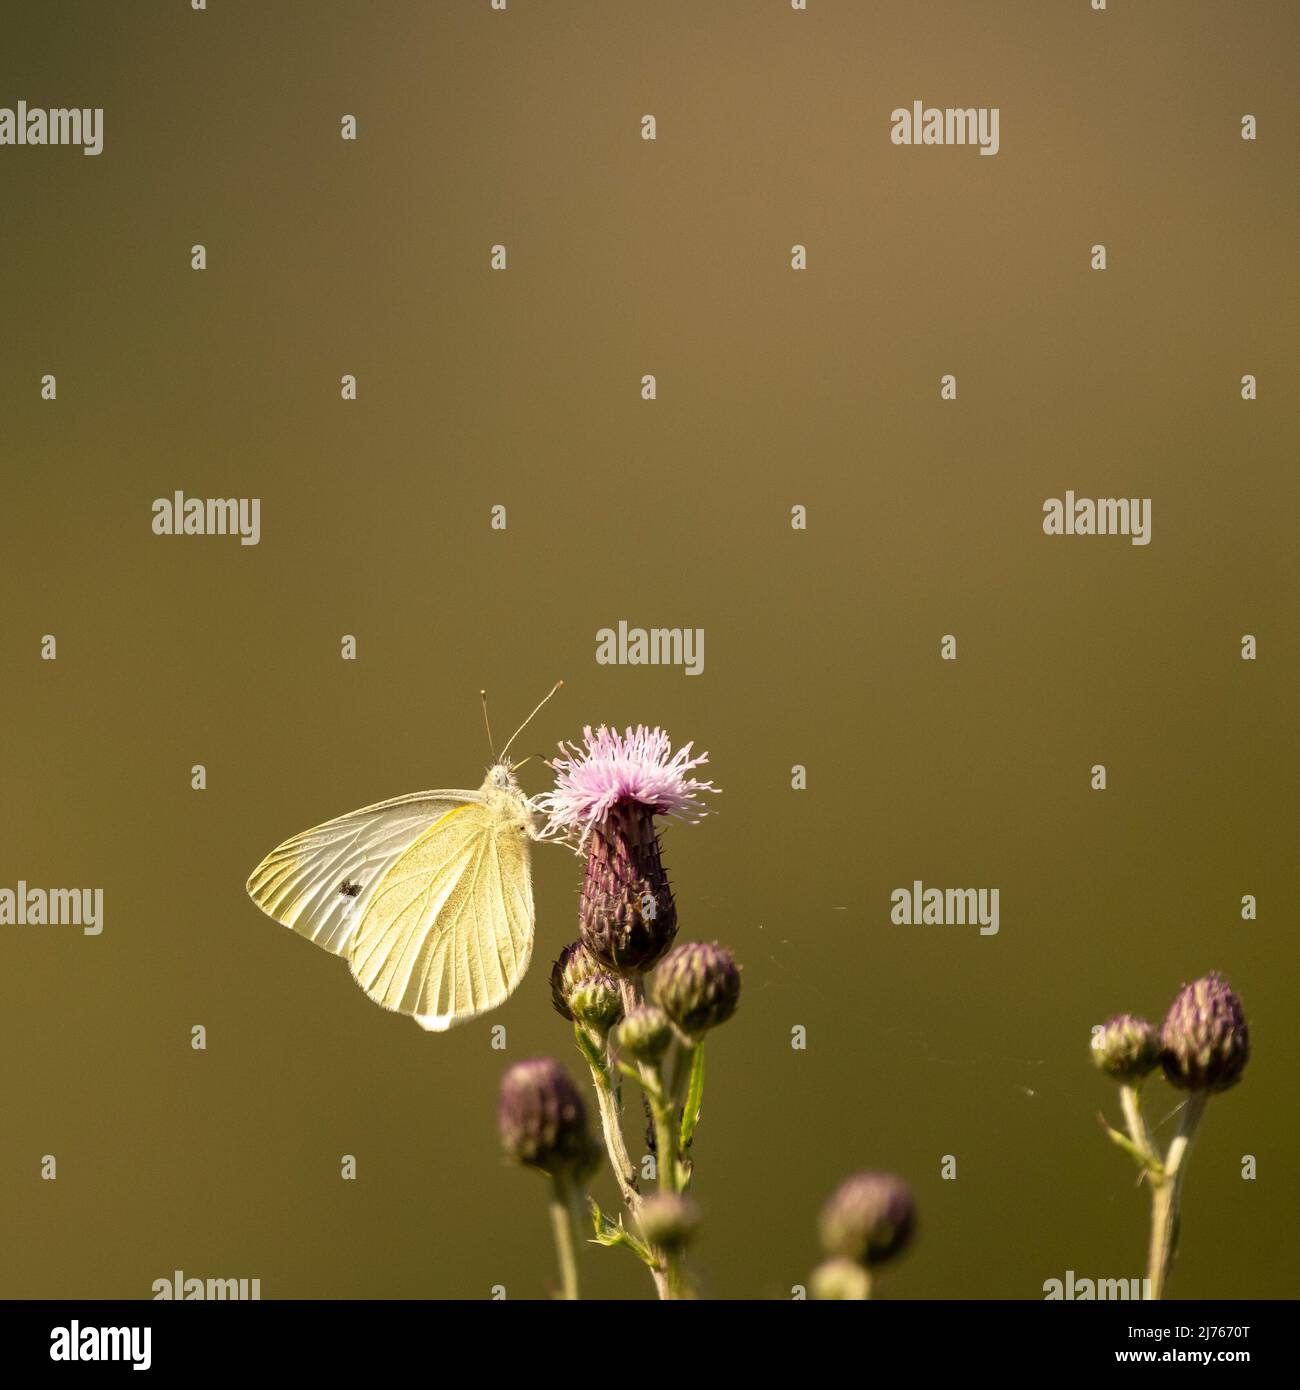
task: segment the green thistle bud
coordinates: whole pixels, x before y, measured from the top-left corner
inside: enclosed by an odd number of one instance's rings
[[[502,1078],[499,1105],[499,1125],[503,1149],[512,1160],[551,1174],[589,1171],[596,1154],[587,1130],[586,1115],[581,1096],[562,1066],[550,1057],[540,1057],[514,1064]]]
[[[827,1254],[856,1262],[867,1267],[883,1262],[900,1252],[910,1241],[915,1223],[914,1203],[908,1185],[891,1173],[866,1171],[850,1177],[834,1193],[823,1210],[821,1218],[821,1239]]]
[[[673,1035],[670,1021],[663,1010],[653,1005],[643,1005],[632,1010],[624,1019],[618,1031],[617,1039],[620,1050],[634,1060],[650,1063],[657,1062],[671,1045]]]
[[[1092,1039],[1093,1064],[1108,1075],[1122,1082],[1134,1082],[1146,1076],[1159,1065],[1161,1052],[1160,1040],[1155,1028],[1145,1020],[1129,1014],[1122,1014],[1109,1020]]]
[[[654,995],[659,1004],[688,1040],[698,1041],[706,1032],[730,1019],[738,1006],[741,983],[740,972],[730,952],[716,944],[692,942],[674,948],[665,958],[654,976]]]
[[[576,1021],[570,1005],[570,998],[574,990],[591,978],[604,974],[604,970],[580,942],[574,942],[564,947],[552,968],[551,979],[552,1002],[558,1012],[569,1021]]]
[[[870,1277],[863,1266],[849,1259],[834,1258],[824,1262],[813,1271],[810,1282],[810,1291],[814,1300],[821,1301],[867,1300],[870,1295]]]
[[[1169,1010],[1161,1034],[1163,1053],[1161,1059],[1166,1077],[1175,1086],[1189,1090],[1224,1091],[1238,1082],[1250,1055],[1248,1027],[1239,997],[1221,975],[1215,972],[1184,987]]]
[[[644,1198],[639,1219],[642,1233],[648,1242],[670,1253],[678,1253],[689,1244],[700,1224],[701,1216],[697,1203],[686,1197],[670,1193],[659,1193]]]
[[[617,983],[611,975],[597,974],[581,982],[570,993],[568,1002],[572,1018],[585,1026],[600,1038],[604,1037],[623,1015],[623,1000]]]

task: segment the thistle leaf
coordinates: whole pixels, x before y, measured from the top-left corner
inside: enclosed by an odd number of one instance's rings
[[[694,1133],[700,1119],[704,1082],[704,1047],[702,1041],[692,1048],[691,1065],[687,1094],[683,1107],[679,1145],[680,1151],[685,1154],[692,1142]]]
[[[1155,1159],[1143,1153],[1126,1135],[1110,1126],[1102,1115],[1098,1115],[1099,1122],[1110,1140],[1129,1154],[1141,1167],[1150,1171],[1157,1176],[1163,1175],[1162,1165]]]
[[[594,1242],[608,1247],[623,1246],[637,1256],[649,1268],[654,1269],[659,1266],[646,1245],[624,1227],[621,1215],[616,1223],[605,1215],[595,1200],[589,1197],[589,1203],[593,1219],[594,1231]]]

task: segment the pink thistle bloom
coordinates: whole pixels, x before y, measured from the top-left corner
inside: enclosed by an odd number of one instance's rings
[[[659,728],[630,727],[621,735],[603,724],[595,733],[588,725],[583,732],[583,746],[560,742],[560,756],[549,763],[557,777],[554,789],[537,797],[536,806],[549,817],[541,833],[543,838],[569,838],[582,847],[596,826],[608,819],[615,807],[636,805],[648,812],[694,822],[708,813],[698,794],[719,791],[710,781],[701,781],[688,774],[708,761],[707,753],[692,758],[692,742],[673,752],[668,734]]]

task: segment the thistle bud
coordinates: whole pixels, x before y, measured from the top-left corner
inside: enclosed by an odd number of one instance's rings
[[[1239,997],[1216,971],[1182,988],[1165,1019],[1161,1036],[1163,1051],[1161,1060],[1166,1077],[1175,1086],[1189,1090],[1224,1091],[1237,1083],[1249,1058],[1248,1027]]]
[[[867,1171],[848,1178],[830,1198],[821,1215],[821,1240],[828,1255],[854,1261],[867,1268],[893,1257],[909,1243],[914,1229],[914,1206],[910,1189],[901,1179],[890,1173]]]
[[[631,802],[614,806],[606,817],[592,827],[580,904],[580,922],[583,944],[600,963],[621,974],[632,975],[652,967],[670,946],[678,928],[676,906],[663,863],[651,808]]]
[[[595,1153],[587,1131],[585,1108],[580,1095],[562,1066],[550,1057],[539,1057],[514,1064],[502,1078],[499,1105],[499,1122],[502,1145],[510,1159],[551,1174],[588,1170]]]
[[[700,1224],[701,1216],[698,1206],[690,1198],[670,1193],[661,1193],[646,1197],[642,1204],[639,1220],[642,1233],[651,1244],[671,1253],[678,1253],[689,1244]]]
[[[688,1040],[697,1041],[709,1030],[727,1021],[736,1012],[741,986],[740,972],[730,952],[716,944],[692,942],[676,948],[670,952],[656,972],[654,984],[655,999]]]
[[[673,1035],[670,1021],[662,1009],[652,1005],[643,1005],[632,1010],[624,1019],[619,1029],[617,1037],[620,1050],[634,1060],[653,1063],[659,1060],[671,1045]]]
[[[1160,1039],[1154,1027],[1145,1020],[1129,1014],[1122,1014],[1109,1020],[1093,1038],[1092,1047],[1094,1065],[1110,1076],[1125,1083],[1142,1079],[1159,1065],[1161,1050]]]
[[[863,1266],[851,1260],[840,1258],[833,1258],[824,1262],[813,1271],[810,1282],[810,1291],[815,1301],[861,1301],[870,1297],[870,1277]]]
[[[601,967],[587,951],[581,942],[574,942],[564,947],[552,967],[550,979],[553,1005],[562,1016],[571,1021],[576,1021],[570,1005],[570,998],[575,989],[591,978],[604,973]]]
[[[623,1015],[623,1001],[617,982],[611,975],[600,973],[585,980],[575,987],[569,997],[571,1016],[586,1027],[599,1038],[603,1038]]]

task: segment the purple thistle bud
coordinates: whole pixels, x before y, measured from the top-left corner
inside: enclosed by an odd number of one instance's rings
[[[643,1200],[639,1220],[642,1233],[649,1243],[674,1254],[684,1249],[693,1237],[701,1221],[700,1209],[694,1201],[687,1197],[671,1193],[661,1193],[648,1196]]]
[[[616,806],[591,831],[579,912],[580,929],[585,946],[602,964],[623,975],[633,975],[652,967],[670,946],[677,931],[677,910],[665,869],[651,810],[630,802]]]
[[[627,1014],[618,1030],[617,1039],[620,1050],[634,1060],[652,1063],[658,1061],[670,1047],[673,1037],[671,1023],[662,1009],[652,1005],[644,1005],[633,1009]]]
[[[1240,999],[1220,973],[1214,972],[1183,987],[1165,1018],[1161,1036],[1163,1051],[1161,1060],[1167,1079],[1175,1086],[1189,1090],[1224,1091],[1237,1083],[1250,1056],[1248,1028]]]
[[[657,970],[654,979],[654,997],[680,1031],[690,1040],[697,1041],[709,1030],[729,1020],[738,1006],[741,984],[740,971],[730,951],[714,943],[690,942],[673,949]]]
[[[828,1201],[821,1215],[821,1240],[828,1255],[851,1260],[868,1267],[887,1260],[902,1250],[910,1242],[915,1224],[914,1202],[907,1184],[893,1174],[866,1170],[845,1180]]]
[[[1146,1076],[1160,1064],[1161,1046],[1157,1030],[1144,1019],[1127,1013],[1111,1018],[1092,1039],[1093,1063],[1109,1076],[1124,1082],[1136,1081]]]
[[[588,1172],[595,1154],[587,1129],[583,1099],[562,1066],[552,1058],[540,1057],[519,1062],[510,1068],[502,1078],[499,1105],[499,1128],[504,1151],[514,1161],[553,1174],[566,1171]]]

